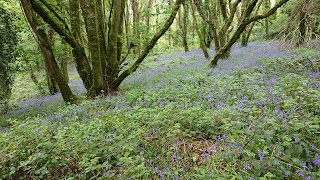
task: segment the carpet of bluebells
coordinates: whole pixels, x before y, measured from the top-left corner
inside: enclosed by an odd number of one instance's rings
[[[232,58],[221,60],[215,70],[209,67],[209,61],[204,58],[200,50],[192,50],[188,53],[178,52],[148,57],[138,70],[123,83],[117,95],[98,98],[90,101],[84,101],[78,105],[64,105],[60,94],[27,100],[13,107],[12,111],[0,118],[2,124],[0,140],[0,178],[7,179],[148,179],[247,179],[253,180],[282,179],[320,179],[320,51],[308,49],[283,50],[280,45],[268,43],[252,43],[247,47],[235,46],[232,51]],[[78,96],[86,92],[79,79],[72,79],[70,85]],[[76,73],[73,68],[69,73]]]

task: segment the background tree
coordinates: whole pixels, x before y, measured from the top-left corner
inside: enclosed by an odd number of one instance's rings
[[[193,20],[194,27],[197,33],[199,40],[200,44],[200,48],[202,49],[204,56],[208,59],[210,58],[205,42],[204,38],[199,28],[196,15],[195,10],[194,3],[193,5],[193,0],[191,0],[192,4],[191,2],[191,8]]]
[[[253,13],[258,4],[258,0],[248,0],[247,4],[243,13],[240,18],[241,20],[234,32],[232,34],[230,38],[229,38],[227,33],[232,24],[233,19],[234,21],[235,14],[239,5],[241,0],[238,0],[231,4],[227,6],[223,0],[219,0],[219,5],[222,17],[224,19],[224,23],[221,25],[216,23],[214,19],[209,19],[204,13],[199,3],[199,0],[193,0],[200,14],[204,21],[211,25],[214,29],[214,41],[216,52],[215,56],[212,59],[210,64],[214,67],[216,66],[219,59],[226,58],[230,56],[230,50],[233,44],[237,42],[243,32],[244,32],[248,25],[254,22],[268,17],[275,13],[277,9],[290,0],[282,0],[276,4],[264,14],[254,16]],[[229,6],[229,11],[225,8]],[[245,1],[241,3],[247,3]],[[218,30],[218,27],[222,27]],[[229,14],[226,12],[230,12]]]
[[[15,49],[17,45],[18,41],[17,37],[17,33],[14,28],[12,23],[14,18],[14,16],[8,12],[8,11],[1,7],[0,8],[0,50],[1,48],[0,55],[0,115],[4,113],[6,109],[7,102],[10,97],[11,93],[11,87],[13,79],[12,77],[13,75],[12,70],[10,67],[10,63],[11,63],[15,60],[16,56]]]
[[[304,44],[307,38],[308,39],[315,39],[320,35],[319,30],[320,15],[319,17],[320,10],[320,1],[318,0],[297,0],[292,11],[288,10],[288,14],[290,18],[284,31],[286,40],[291,40],[295,41],[296,46],[300,46]]]

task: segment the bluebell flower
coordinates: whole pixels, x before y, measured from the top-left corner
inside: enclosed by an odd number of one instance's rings
[[[315,165],[318,165],[316,166],[320,167],[320,156],[316,156],[318,157],[313,161]]]
[[[259,161],[261,162],[264,158],[264,153],[260,151],[258,151],[258,155],[260,159]]]
[[[297,173],[297,176],[301,177],[305,177],[304,176],[303,172],[298,170],[296,173]]]
[[[303,179],[307,180],[311,180],[311,178],[312,177],[308,176]]]
[[[238,148],[238,155],[239,157],[242,153],[243,149],[240,145]]]

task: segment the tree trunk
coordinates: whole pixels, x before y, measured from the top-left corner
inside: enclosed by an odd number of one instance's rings
[[[5,107],[7,103],[7,102],[11,95],[11,89],[10,87],[9,78],[6,66],[0,61],[0,115],[4,114],[6,110],[5,111]]]
[[[113,7],[112,11],[113,11],[112,15],[111,26],[109,30],[108,44],[107,51],[107,67],[105,77],[106,77],[105,81],[106,87],[105,87],[107,95],[108,94],[109,94],[113,91],[118,87],[114,87],[112,84],[116,79],[118,77],[119,63],[120,59],[118,60],[117,50],[118,46],[118,37],[121,25],[119,24],[123,21],[120,19],[124,16],[121,16],[122,12],[122,10],[123,0],[116,0],[118,1],[114,1]]]
[[[304,44],[305,40],[306,31],[307,27],[306,28],[307,20],[307,14],[303,9],[301,13],[300,12],[299,21],[299,26],[298,30],[299,28],[298,40],[297,45],[298,47]]]
[[[66,41],[73,47],[72,52],[74,59],[75,57],[76,67],[78,72],[84,84],[85,87],[89,92],[91,88],[93,83],[92,77],[92,73],[88,58],[85,54],[84,49],[83,47],[79,46],[80,43],[81,45],[83,41],[81,35],[81,26],[80,21],[81,23],[80,14],[80,4],[79,0],[70,0],[69,2],[70,14],[70,18],[72,34],[73,37],[75,42],[69,42],[72,40]],[[60,36],[64,37],[61,32],[60,31]]]
[[[61,58],[60,64],[60,68],[62,72],[64,78],[67,83],[69,83],[68,67],[68,60],[65,58],[63,58],[62,60]],[[67,58],[71,57],[69,54],[70,53],[69,50],[70,51],[68,47],[67,52],[68,50],[68,56]]]
[[[131,43],[130,40],[130,17],[128,1],[126,1],[125,4],[126,8],[125,6],[125,25],[126,41],[126,45],[129,50],[129,48]]]
[[[123,46],[123,42],[121,37],[123,37],[124,29],[124,18],[125,6],[126,0],[122,0],[121,3],[121,7],[120,12],[121,10],[120,19],[118,31],[117,48],[117,61],[120,62],[121,60],[122,50]]]
[[[141,44],[140,39],[141,39],[141,35],[139,30],[140,22],[140,14],[139,1],[137,0],[131,0],[132,5],[133,17],[133,24],[134,33],[136,40],[134,43],[137,47],[134,51],[137,55],[140,55],[141,51],[140,48]]]
[[[38,21],[32,11],[32,6],[30,2],[30,0],[21,0],[22,5],[26,16],[39,42],[41,49],[42,53],[44,54],[45,60],[46,65],[52,73],[55,79],[58,84],[59,88],[65,102],[70,103],[74,103],[76,100],[76,96],[74,96],[68,84],[64,79],[62,74],[58,66],[53,53],[49,40],[48,36],[43,29],[39,28],[41,24]]]
[[[150,13],[153,2],[153,0],[149,0],[147,7],[146,21],[147,31],[147,36],[150,32],[150,19],[151,13]]]
[[[103,90],[103,80],[102,59],[102,54],[103,48],[101,45],[100,39],[102,35],[100,34],[102,33],[100,29],[102,25],[100,22],[102,22],[97,18],[102,18],[104,17],[99,17],[99,10],[96,8],[103,8],[100,6],[98,7],[96,0],[80,0],[80,3],[84,19],[86,24],[86,28],[88,41],[88,47],[90,55],[90,59],[92,64],[92,69],[95,71],[92,71],[93,83],[92,89],[89,92],[90,96],[93,97],[97,96],[101,94]]]
[[[188,18],[188,9],[187,5],[185,1],[183,1],[183,45],[186,53],[187,51],[188,53],[189,49],[187,40],[188,24],[187,22]]]
[[[57,82],[56,82],[52,73],[49,68],[47,63],[45,63],[45,68],[47,83],[50,94],[53,95],[57,93],[58,91]],[[54,31],[51,29],[49,29],[49,36],[50,46],[53,47],[54,45]],[[43,56],[45,56],[48,54],[44,54],[43,52]],[[49,57],[44,57],[45,59],[47,58],[51,58]],[[40,48],[41,50],[41,47]]]
[[[208,55],[207,46],[206,48],[205,43],[201,32],[198,26],[197,19],[195,13],[195,9],[193,3],[191,3],[191,7],[192,15],[193,19],[194,27],[198,35],[200,43],[200,47],[202,50],[204,54],[205,58],[208,58],[206,59],[210,58],[209,53]]]

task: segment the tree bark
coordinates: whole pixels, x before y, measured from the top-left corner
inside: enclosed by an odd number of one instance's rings
[[[204,41],[203,36],[198,26],[197,19],[195,13],[195,9],[193,3],[191,3],[191,8],[193,20],[194,25],[196,32],[197,32],[200,43],[200,47],[202,50],[205,57],[205,58],[209,59],[210,57],[208,53],[207,48]]]
[[[0,60],[0,115],[2,114],[4,110],[2,110],[2,106],[5,105],[11,94],[11,90],[10,86],[8,72],[7,73],[7,68]]]
[[[185,1],[183,1],[182,5],[183,3],[183,44],[185,51],[186,52],[190,51],[189,50],[187,39],[188,25],[187,21],[188,19],[188,9],[187,5]]]
[[[70,103],[75,103],[76,99],[76,97],[72,92],[68,84],[64,79],[62,74],[58,66],[53,53],[52,48],[50,44],[48,36],[43,29],[39,28],[41,24],[38,21],[33,13],[32,8],[32,4],[31,6],[30,0],[21,0],[22,6],[24,10],[26,16],[34,32],[35,33],[40,45],[42,53],[43,53],[45,58],[45,62],[47,66],[52,73],[55,79],[58,84],[59,88],[65,102]]]
[[[86,24],[86,28],[88,43],[88,47],[90,55],[90,59],[92,64],[92,69],[95,71],[92,71],[93,83],[92,89],[89,92],[90,96],[94,97],[101,94],[103,89],[103,72],[102,68],[101,51],[104,51],[103,50],[100,43],[99,35],[101,35],[101,33],[99,33],[99,29],[102,25],[99,20],[98,18],[104,18],[102,17],[98,17],[98,12],[97,8],[103,8],[101,7],[97,7],[97,3],[96,0],[80,0],[80,4],[82,11],[83,16]]]
[[[54,76],[50,70],[47,63],[45,63],[45,68],[47,83],[50,94],[53,95],[57,93],[58,91],[57,82],[55,80]],[[54,31],[51,29],[49,29],[49,36],[50,46],[53,47],[54,45]],[[47,56],[49,54],[44,54],[43,52],[43,56]],[[49,57],[43,57],[46,58],[51,58]]]
[[[141,44],[140,40],[141,36],[139,29],[140,23],[140,14],[139,1],[137,0],[131,0],[133,15],[133,29],[136,41],[133,43],[138,47],[133,51],[139,56],[141,52],[140,48]]]
[[[113,7],[112,11],[113,11],[112,15],[111,26],[109,32],[108,44],[107,51],[107,67],[105,77],[105,83],[107,87],[105,87],[106,91],[108,94],[113,91],[118,87],[114,87],[112,84],[116,79],[118,77],[119,63],[120,59],[118,60],[117,50],[118,44],[118,38],[119,32],[121,25],[119,24],[123,21],[121,21],[122,7],[123,3],[121,2],[124,0],[116,0],[118,1],[114,1]]]

